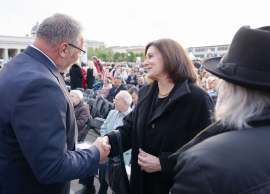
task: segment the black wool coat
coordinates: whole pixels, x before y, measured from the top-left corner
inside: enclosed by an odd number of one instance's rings
[[[149,119],[152,103],[156,97],[158,86],[155,81],[152,86],[146,85],[139,90],[139,94],[138,103],[135,109],[123,119],[124,125],[116,128],[121,132],[124,152],[132,148],[131,177],[131,190],[133,194],[151,194],[160,194],[169,193],[173,183],[175,160],[169,160],[168,156],[172,154],[185,144],[201,131],[212,123],[212,110],[214,109],[214,105],[210,97],[205,91],[186,80],[176,86],[175,92],[169,95],[165,107],[158,112],[154,117]],[[159,158],[162,170],[161,172],[149,173],[142,171],[138,163],[138,158],[139,148],[141,148],[146,152]],[[107,134],[106,134],[112,147],[109,157],[118,156],[118,145],[116,136],[113,131]]]
[[[78,65],[74,64],[74,66],[73,64],[70,70],[70,79],[71,89],[73,90],[77,88],[82,88],[82,83],[83,73],[81,69]]]
[[[95,77],[93,75],[93,69],[88,68],[87,70],[87,74],[86,79],[87,89],[92,89],[93,88],[93,84],[95,80]]]

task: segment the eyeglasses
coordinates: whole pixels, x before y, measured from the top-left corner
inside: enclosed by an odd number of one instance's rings
[[[79,56],[82,56],[87,52],[77,47],[72,44],[68,43],[70,44],[67,44],[75,48],[76,48],[81,51],[79,54]]]
[[[113,99],[113,102],[124,102],[126,101],[121,101],[117,99]]]

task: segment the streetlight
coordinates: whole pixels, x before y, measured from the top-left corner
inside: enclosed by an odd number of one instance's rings
[[[128,53],[129,63],[130,61],[130,53]]]
[[[208,56],[208,58],[211,58],[211,49],[209,49],[207,50]]]

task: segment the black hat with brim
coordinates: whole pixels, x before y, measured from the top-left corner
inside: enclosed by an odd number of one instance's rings
[[[202,65],[206,70],[220,78],[231,83],[244,87],[253,89],[258,90],[270,91],[270,26],[257,29],[251,29],[247,26],[244,26],[237,31],[227,53],[223,58],[219,57],[208,59],[203,61]]]

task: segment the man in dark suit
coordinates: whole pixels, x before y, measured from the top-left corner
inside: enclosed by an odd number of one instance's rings
[[[11,60],[0,72],[0,91],[6,91],[0,93],[0,108],[1,106],[0,116],[0,194],[14,194],[18,193],[23,194],[68,194],[70,191],[70,180],[90,176],[97,174],[99,162],[104,161],[108,153],[104,152],[101,147],[100,138],[88,149],[76,151],[76,144],[78,132],[74,112],[73,106],[64,82],[59,72],[63,72],[78,59],[80,55],[84,53],[82,50],[84,44],[84,40],[81,34],[82,28],[80,23],[67,15],[61,14],[56,14],[51,17],[44,20],[37,31],[36,38],[31,46]]]
[[[110,89],[109,94],[106,98],[109,102],[113,103],[113,101],[115,97],[121,90],[126,90],[127,92],[127,89],[123,83],[122,82],[122,78],[118,77],[115,77],[113,83],[115,84],[113,84],[114,86]]]
[[[137,75],[135,73],[134,69],[131,69],[130,71],[130,75],[128,77],[126,81],[127,84],[131,84],[136,86],[138,84],[137,81]]]

